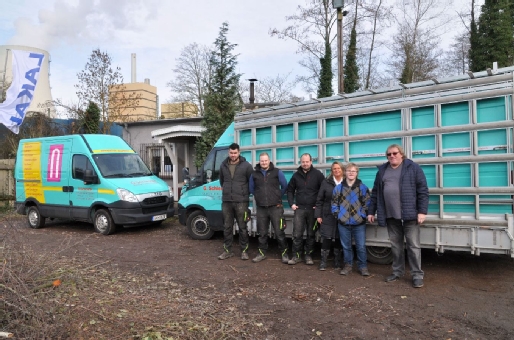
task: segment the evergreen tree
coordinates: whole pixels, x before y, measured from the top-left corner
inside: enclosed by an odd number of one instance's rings
[[[356,31],[357,17],[357,12],[356,10],[352,29],[350,37],[350,42],[348,51],[344,67],[344,87],[345,93],[353,93],[359,89],[359,69],[357,63],[357,35]]]
[[[325,42],[325,54],[320,60],[321,69],[320,70],[320,81],[318,89],[318,95],[317,93],[318,98],[328,97],[332,96],[333,92],[332,85],[332,81],[333,75],[331,61],[332,63],[332,54],[331,47],[329,42]]]
[[[472,2],[471,14],[470,35],[469,63],[469,69],[474,72],[481,71],[476,65],[481,65],[485,64],[483,60],[479,60],[484,56],[480,54],[478,32],[477,24],[475,20],[474,11],[474,0]]]
[[[92,101],[90,101],[84,115],[83,125],[84,129],[84,133],[89,134],[96,134],[99,132],[100,114],[100,109],[97,104]]]
[[[235,113],[242,109],[242,103],[238,91],[239,80],[241,75],[236,73],[237,55],[233,55],[232,52],[236,44],[229,43],[227,39],[228,27],[228,23],[224,22],[220,28],[219,35],[214,44],[214,48],[211,54],[209,62],[212,73],[209,84],[206,84],[207,92],[205,96],[204,109],[204,116],[201,123],[205,130],[195,144],[196,158],[195,162],[197,167],[200,167],[208,153],[225,130],[234,120]]]
[[[493,62],[498,62],[498,67],[505,67],[513,64],[514,50],[514,29],[511,11],[512,5],[510,0],[485,0],[478,22],[478,46],[470,53],[473,55],[472,66],[472,71],[481,71],[492,67]]]

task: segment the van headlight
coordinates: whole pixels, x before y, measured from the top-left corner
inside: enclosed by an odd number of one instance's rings
[[[138,202],[138,200],[136,196],[131,192],[129,190],[118,188],[117,191],[118,196],[120,200],[130,202]]]
[[[170,185],[169,187],[168,185],[169,195],[170,198],[173,197],[173,191]]]

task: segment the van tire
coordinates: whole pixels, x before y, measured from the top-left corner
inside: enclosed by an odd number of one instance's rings
[[[112,234],[116,231],[116,227],[113,221],[111,216],[107,210],[103,209],[98,209],[95,213],[93,222],[95,231],[104,235],[108,235]]]
[[[368,261],[375,264],[382,264],[384,265],[391,264],[393,260],[393,256],[391,248],[389,247],[367,246],[366,248]]]
[[[214,231],[210,228],[208,220],[204,213],[200,210],[194,210],[188,217],[186,223],[189,235],[194,239],[199,240],[208,240],[214,235]]]
[[[27,210],[27,220],[30,227],[36,229],[44,227],[45,223],[45,217],[42,216],[37,206],[29,206]]]

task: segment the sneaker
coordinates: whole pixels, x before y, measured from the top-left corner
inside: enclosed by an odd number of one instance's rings
[[[286,254],[282,256],[281,261],[282,263],[287,264],[288,264],[289,260],[289,258],[287,254]]]
[[[224,252],[220,255],[218,257],[219,260],[224,260],[226,259],[234,256],[234,253],[232,252],[225,252],[227,251]]]
[[[361,268],[360,271],[362,276],[369,276],[370,274],[367,267],[363,267],[365,268]]]
[[[352,269],[352,265],[348,264],[345,264],[344,268],[341,270],[340,274],[343,275],[349,275],[347,274],[351,273]]]
[[[396,281],[400,278],[397,275],[393,274],[389,276],[384,280],[387,282],[391,282]]]
[[[261,261],[266,259],[266,256],[262,254],[259,253],[256,257],[252,259],[252,262],[256,263],[261,262]]]
[[[247,252],[242,252],[241,255],[241,260],[249,260],[249,257]]]
[[[301,258],[300,258],[296,256],[295,256],[290,260],[288,262],[289,265],[294,265],[300,262],[301,262]]]
[[[306,265],[313,265],[314,263],[311,256],[309,255],[305,255],[305,261]]]
[[[423,284],[423,279],[413,279],[413,287],[415,288],[419,288],[423,287],[424,283]]]

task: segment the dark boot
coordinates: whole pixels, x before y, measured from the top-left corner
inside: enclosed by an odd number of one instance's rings
[[[328,254],[329,254],[329,250],[327,249],[321,249],[321,261],[319,265],[319,270],[323,271],[326,270]]]
[[[333,253],[334,251],[334,268],[336,269],[340,269],[341,267],[341,260],[342,250],[339,248],[334,248]]]

